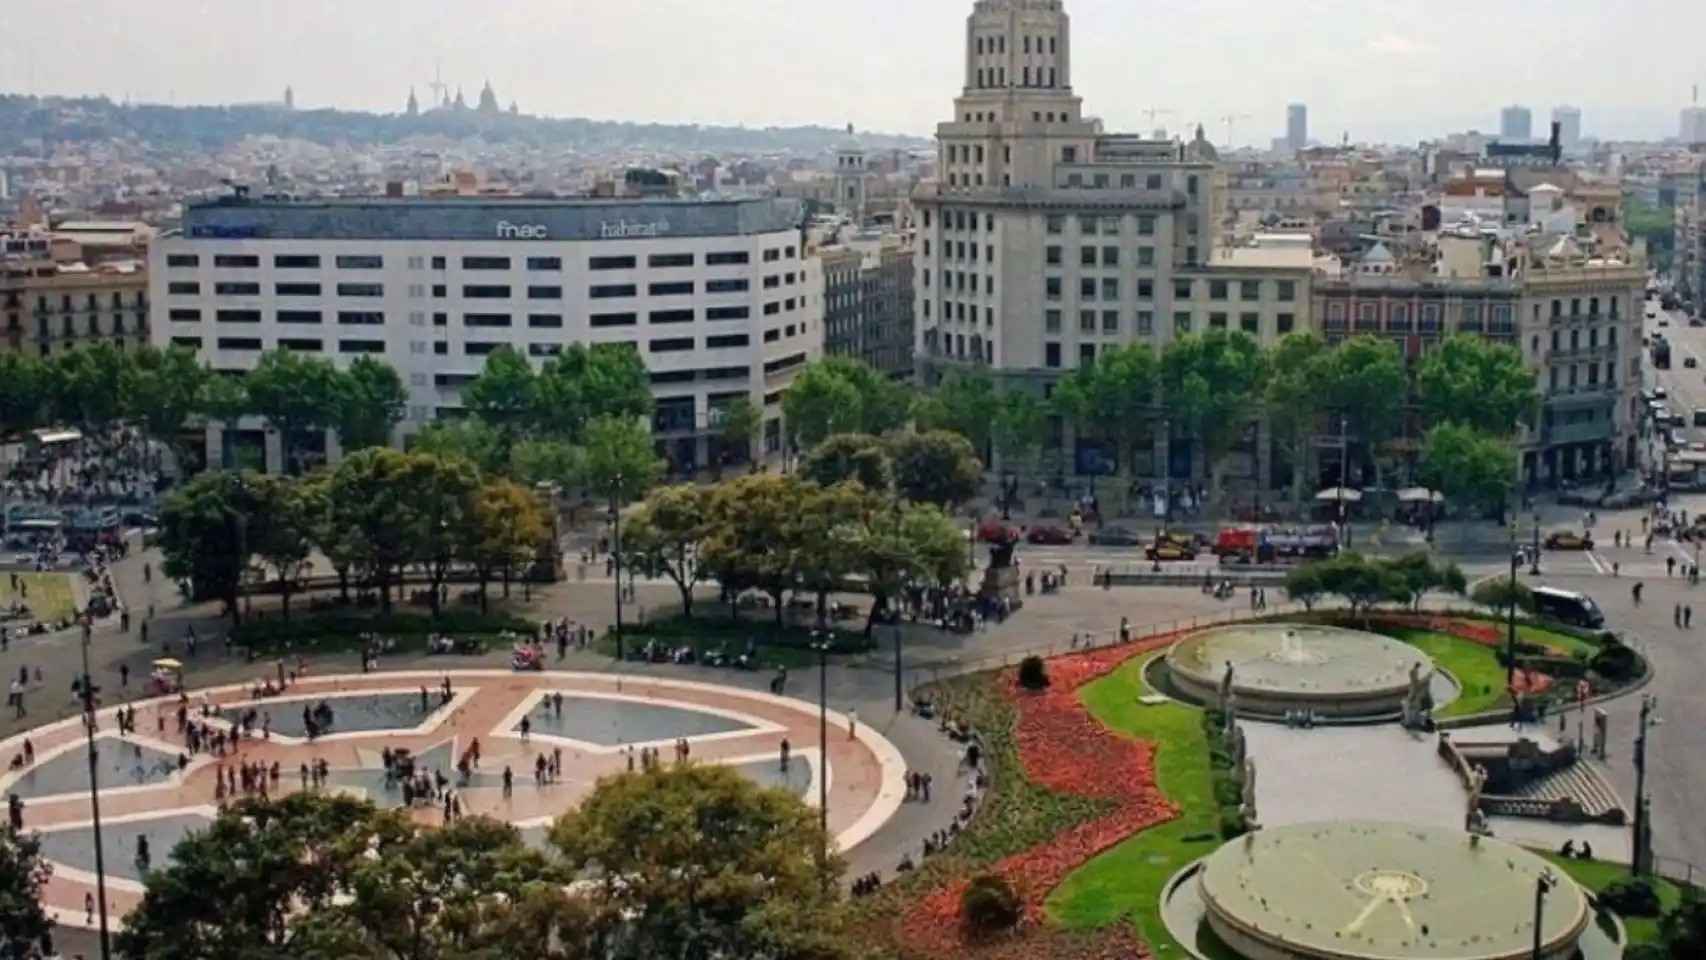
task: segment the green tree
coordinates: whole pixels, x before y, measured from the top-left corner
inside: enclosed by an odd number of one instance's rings
[[[215,597],[221,600],[234,623],[241,623],[240,588],[258,540],[251,535],[257,505],[250,484],[258,479],[255,475],[223,471],[205,474],[190,481],[167,498],[161,511],[161,548],[164,555],[163,570],[169,577],[190,582],[194,598]]]
[[[1430,429],[1424,438],[1419,475],[1429,489],[1439,491],[1463,505],[1491,510],[1502,506],[1516,478],[1516,453],[1510,442],[1483,433],[1471,426],[1456,422],[1443,422]]]
[[[754,459],[753,448],[758,441],[763,429],[764,417],[763,410],[744,396],[717,407],[714,422],[720,452],[715,461],[719,474],[726,459],[732,462],[750,462]]]
[[[550,834],[568,875],[588,877],[583,886],[594,955],[609,960],[650,960],[657,958],[761,957],[776,960],[837,960],[848,955],[837,881],[844,867],[837,856],[818,862],[824,840],[816,813],[785,790],[759,788],[728,767],[684,764],[603,779],[577,810],[559,819]]]
[[[1331,350],[1325,359],[1322,381],[1326,406],[1347,418],[1353,435],[1363,440],[1378,473],[1380,465],[1379,450],[1402,430],[1407,381],[1403,360],[1396,343],[1369,336],[1359,336],[1346,341]]]
[[[130,361],[126,354],[111,343],[102,342],[60,354],[47,365],[55,410],[61,419],[101,434],[124,416],[123,387]]]
[[[944,430],[959,434],[968,440],[976,451],[988,450],[992,441],[992,425],[998,409],[1000,397],[993,380],[983,372],[951,372],[927,395],[920,397],[914,408],[915,426],[920,431]]]
[[[41,892],[52,871],[41,855],[39,834],[0,828],[0,958],[7,960],[32,960],[45,955],[37,950],[53,927],[41,905]]]
[[[733,601],[733,594],[750,587],[761,590],[772,599],[777,625],[782,623],[784,594],[795,586],[794,555],[798,546],[794,538],[804,530],[796,521],[803,507],[805,485],[792,475],[754,474],[724,482],[711,489],[711,534],[703,548],[703,561]]]
[[[19,352],[0,352],[0,436],[8,436],[42,426],[45,405],[44,398],[48,392],[48,373],[39,360]]]
[[[146,435],[176,451],[182,450],[184,428],[191,417],[199,412],[204,382],[212,375],[199,364],[194,350],[173,346],[163,351],[152,347],[144,347],[132,353],[121,375],[122,407],[138,424]]]
[[[253,509],[248,521],[249,547],[278,580],[284,618],[289,619],[291,597],[314,546],[320,516],[325,507],[316,497],[324,489],[321,485],[279,476],[250,476],[245,490]]]
[[[866,636],[871,636],[879,612],[888,608],[892,599],[909,586],[946,586],[964,577],[970,566],[962,530],[941,508],[930,504],[915,504],[872,497],[858,523],[844,527],[844,545],[865,577],[874,599],[866,625]]]
[[[416,453],[403,456],[402,468],[395,476],[391,495],[409,504],[403,548],[408,558],[419,562],[428,574],[433,616],[441,614],[441,596],[452,567],[461,558],[459,547],[467,542],[467,528],[474,524],[472,513],[474,495],[480,484],[479,473],[470,462],[454,457],[438,457]]]
[[[632,566],[668,576],[676,585],[681,597],[685,618],[693,618],[694,588],[709,577],[710,572],[704,557],[704,546],[712,532],[712,492],[693,483],[656,488],[625,518],[622,533],[622,551],[625,562]]]
[[[954,433],[936,431],[927,433],[901,433],[890,439],[890,453],[893,464],[896,490],[906,499],[922,503],[933,503],[948,510],[975,497],[982,480],[982,466],[968,441]]]
[[[568,879],[541,852],[527,848],[516,828],[486,817],[460,819],[441,829],[402,824],[381,831],[372,856],[358,859],[348,871],[348,893],[323,909],[292,919],[308,955],[379,960],[498,960],[515,957],[573,960],[589,957],[580,938],[586,911],[563,886]]]
[[[1323,341],[1312,333],[1291,333],[1282,338],[1270,354],[1270,375],[1265,387],[1264,404],[1275,446],[1288,451],[1292,472],[1291,490],[1294,508],[1301,511],[1304,496],[1311,489],[1307,478],[1314,475],[1309,468],[1314,464],[1313,439],[1326,403],[1324,368],[1327,362],[1328,349]]]
[[[289,960],[301,956],[300,920],[331,907],[336,896],[350,888],[350,877],[384,822],[400,830],[401,818],[379,821],[371,804],[331,794],[296,793],[274,801],[244,800],[220,815],[208,829],[190,833],[171,851],[170,860],[147,874],[144,897],[117,938],[117,952],[130,960]]]
[[[875,499],[857,484],[842,484],[825,488],[810,483],[804,489],[799,508],[792,520],[795,528],[783,541],[791,547],[794,573],[800,586],[815,595],[817,624],[822,628],[828,624],[828,596],[842,585],[860,567],[857,551],[849,548],[857,541],[860,520],[875,506]]]
[[[353,361],[340,379],[340,396],[335,425],[345,453],[365,448],[390,444],[393,429],[403,420],[406,410],[408,393],[398,372],[388,364],[367,356],[360,356]]]
[[[1311,564],[1316,570],[1323,592],[1337,595],[1345,599],[1354,613],[1361,612],[1366,620],[1369,611],[1378,603],[1407,601],[1410,596],[1404,578],[1384,563],[1370,561],[1357,553],[1344,553],[1334,558]]]
[[[811,450],[801,463],[800,473],[818,485],[828,487],[854,479],[871,492],[886,492],[893,487],[893,465],[889,456],[889,446],[884,440],[867,434],[838,434],[825,439]]]
[[[262,417],[279,433],[285,470],[289,473],[299,472],[299,462],[294,454],[298,439],[308,433],[328,429],[336,423],[340,404],[343,399],[342,376],[329,361],[288,351],[270,351],[262,355],[255,369],[244,378],[249,410]]]
[[[614,496],[623,503],[642,495],[657,483],[663,472],[663,463],[654,450],[652,438],[644,422],[638,418],[605,416],[593,420],[587,425],[583,467],[585,487],[603,496]]]
[[[375,447],[353,453],[342,461],[332,475],[328,490],[328,522],[351,565],[379,587],[382,611],[389,614],[392,608],[391,587],[404,564],[414,560],[420,539],[417,529],[422,520],[419,506],[400,494],[406,487],[405,477],[413,466],[410,459],[430,455],[403,453],[389,448]]]
[[[1456,564],[1448,561],[1437,562],[1427,553],[1418,551],[1385,563],[1386,568],[1397,575],[1407,597],[1409,606],[1419,610],[1422,600],[1428,592],[1438,591],[1462,595],[1467,591],[1466,578]]]
[[[540,381],[528,361],[506,345],[488,355],[480,375],[463,387],[460,397],[471,414],[493,428],[497,439],[497,462],[507,463],[514,444],[540,416]]]
[[[1674,258],[1675,228],[1675,208],[1650,205],[1630,197],[1626,203],[1623,223],[1631,238],[1646,241],[1651,266],[1661,274],[1669,272]]]
[[[464,525],[473,538],[464,551],[480,572],[480,597],[482,613],[488,612],[486,584],[492,571],[499,573],[503,583],[505,599],[509,597],[513,572],[536,557],[541,544],[549,541],[551,532],[550,520],[537,494],[513,481],[498,479],[486,481],[475,493],[472,500],[470,522]]]
[[[1418,399],[1424,422],[1435,424],[1452,421],[1464,424],[1491,436],[1509,437],[1523,424],[1532,424],[1540,403],[1534,370],[1526,365],[1518,349],[1466,334],[1451,337],[1423,356],[1416,375]]]
[[[639,354],[631,346],[618,344],[572,345],[546,362],[537,379],[534,421],[543,435],[580,443],[586,439],[586,429],[593,420],[603,417],[642,419],[650,416],[654,408],[649,374]]]
[[[1241,331],[1212,330],[1200,335],[1188,335],[1170,344],[1161,358],[1161,378],[1164,388],[1165,405],[1176,426],[1182,426],[1199,440],[1210,479],[1210,493],[1218,495],[1224,458],[1249,428],[1251,411],[1263,390],[1266,378],[1266,360],[1256,341]]]
[[[911,397],[908,389],[859,361],[846,358],[825,358],[805,368],[791,383],[783,400],[784,421],[789,438],[800,448],[808,450],[830,435],[850,432],[867,433],[880,436],[896,430],[905,424],[910,413]]]
[[[1495,577],[1480,582],[1474,589],[1470,599],[1475,603],[1508,614],[1514,601],[1518,610],[1531,613],[1536,609],[1532,590],[1519,581],[1513,581],[1504,577]]]
[[[1292,600],[1302,603],[1306,610],[1311,610],[1320,597],[1328,592],[1319,564],[1306,564],[1290,568],[1285,575],[1284,586],[1287,594]]]
[[[1081,367],[1062,380],[1056,389],[1053,402],[1056,410],[1082,436],[1111,443],[1115,445],[1116,468],[1131,461],[1132,451],[1141,443],[1152,442],[1155,411],[1155,390],[1160,371],[1159,362],[1147,344],[1135,344],[1105,350],[1089,367]]]
[[[412,437],[409,448],[413,452],[443,457],[459,457],[472,463],[484,474],[503,474],[509,472],[513,460],[519,461],[520,444],[506,452],[497,430],[483,420],[470,418],[434,421]],[[529,478],[529,483],[544,478]]]
[[[1047,413],[1047,406],[1034,395],[1014,389],[1002,393],[998,401],[991,426],[992,449],[995,457],[1004,469],[1026,472],[1034,469],[1037,455],[1044,438]]]

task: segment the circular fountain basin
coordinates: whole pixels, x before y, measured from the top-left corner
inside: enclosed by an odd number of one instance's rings
[[[1191,699],[1210,704],[1217,703],[1228,662],[1232,667],[1238,713],[1260,716],[1283,716],[1287,711],[1309,710],[1324,718],[1373,717],[1400,713],[1408,692],[1413,667],[1426,677],[1434,670],[1431,659],[1412,646],[1378,634],[1333,627],[1285,624],[1250,624],[1216,628],[1196,633],[1176,643],[1165,658],[1170,686]]]
[[[1452,830],[1377,822],[1334,822],[1263,830],[1230,842],[1204,860],[1194,879],[1206,921],[1220,941],[1248,960],[1527,960],[1532,956],[1553,960],[1573,957],[1593,918],[1582,888],[1537,856],[1513,845]],[[1540,920],[1539,954],[1535,954],[1534,906],[1537,884],[1546,873],[1555,879]]]

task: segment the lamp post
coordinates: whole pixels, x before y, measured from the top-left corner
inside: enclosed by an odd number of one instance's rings
[[[1638,724],[1638,730],[1634,745],[1634,763],[1636,771],[1636,785],[1633,826],[1634,836],[1634,853],[1631,859],[1631,876],[1638,876],[1648,871],[1646,834],[1651,828],[1645,793],[1646,753],[1649,728],[1660,721],[1653,714],[1656,709],[1657,697],[1644,694]]]
[[[89,615],[85,613],[82,625],[81,653],[82,657],[82,695],[89,768],[92,829],[94,842],[101,953],[103,960],[110,959],[110,945],[99,796],[97,755],[94,732],[95,707],[89,663],[89,651],[92,629]]]
[[[827,732],[827,655],[829,648],[828,638],[822,638],[820,631],[812,630],[813,647],[819,653],[820,735],[817,777],[819,786],[820,831],[819,874],[823,889],[827,891],[829,879],[828,873],[829,849],[827,789],[828,777]]]
[[[1341,459],[1341,478],[1337,493],[1337,509],[1340,532],[1340,547],[1344,548],[1350,546],[1350,541],[1346,513],[1345,494],[1348,483],[1348,415],[1341,415],[1341,435],[1340,439]]]
[[[1548,867],[1537,877],[1535,903],[1532,960],[1542,960],[1542,927],[1545,897],[1555,888],[1559,881],[1556,875]]]
[[[1540,546],[1541,548],[1540,534],[1541,517],[1537,510],[1534,514],[1534,521],[1531,558],[1532,563],[1530,572],[1530,576],[1539,576],[1541,572],[1539,566]]]
[[[610,517],[612,525],[612,555],[615,590],[615,623],[616,657],[619,663],[624,660],[622,619],[623,613],[622,578],[622,568],[620,554],[620,515],[618,507],[618,495],[623,482],[623,475],[619,473],[615,476],[610,493]]]
[[[1017,488],[1017,477],[1011,469],[1003,471],[1001,480],[1002,488],[1002,516],[1004,521],[1011,521],[1011,507]]]
[[[1507,664],[1507,689],[1514,691],[1514,680],[1517,632],[1516,627],[1517,587],[1517,576],[1521,558],[1514,545],[1515,531],[1513,525],[1511,533],[1513,544],[1510,557],[1508,628],[1506,652]]]

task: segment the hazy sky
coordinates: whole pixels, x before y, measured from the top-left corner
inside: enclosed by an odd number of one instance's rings
[[[529,113],[616,119],[762,124],[824,123],[926,135],[947,115],[959,84],[967,0],[81,0],[0,0],[0,91],[107,95],[182,104],[274,99],[293,84],[298,105],[400,111],[412,83],[425,102],[436,66],[473,101],[488,76],[506,107],[512,96]],[[1499,107],[1512,101],[1532,106],[1539,133],[1556,103],[1580,105],[1586,134],[1616,137],[1673,137],[1693,83],[1706,83],[1706,4],[1695,0],[1435,0],[1425,4],[1388,0],[1204,0],[1166,4],[1140,0],[1067,0],[1074,26],[1075,86],[1089,112],[1119,131],[1148,128],[1150,107],[1177,111],[1159,121],[1175,129],[1202,120],[1217,143],[1226,141],[1225,115],[1236,113],[1235,140],[1263,143],[1282,132],[1287,101],[1309,104],[1312,138],[1407,142],[1449,130],[1496,130]]]

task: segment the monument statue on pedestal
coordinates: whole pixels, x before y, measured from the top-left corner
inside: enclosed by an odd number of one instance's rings
[[[1229,659],[1225,664],[1225,670],[1219,687],[1217,705],[1221,712],[1230,715],[1234,704],[1234,697],[1233,686],[1235,674],[1235,668]]]
[[[1252,831],[1258,829],[1257,809],[1256,804],[1256,766],[1253,758],[1247,758],[1243,762],[1242,783],[1242,804],[1240,812],[1248,828]]]
[[[1468,776],[1468,795],[1465,825],[1465,829],[1472,833],[1480,833],[1485,831],[1485,819],[1480,808],[1483,791],[1488,778],[1488,773],[1484,767],[1477,765],[1472,767]]]
[[[1230,754],[1233,766],[1237,769],[1242,769],[1247,757],[1248,746],[1246,737],[1240,725],[1234,725],[1230,746]]]

